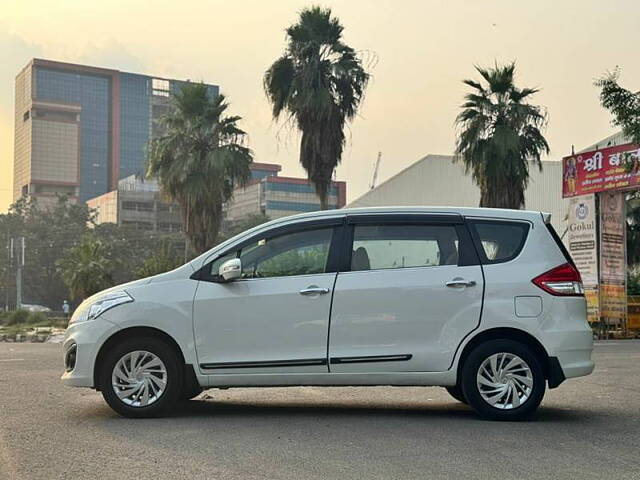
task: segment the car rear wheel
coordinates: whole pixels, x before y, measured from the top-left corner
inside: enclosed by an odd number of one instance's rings
[[[462,391],[470,406],[483,418],[494,420],[522,420],[535,411],[543,398],[545,390],[545,379],[541,362],[529,347],[521,343],[507,339],[489,341],[476,347],[468,356],[462,368]]]
[[[100,388],[105,400],[113,410],[126,417],[152,417],[161,415],[171,409],[181,394],[183,381],[179,360],[173,348],[160,339],[149,337],[128,339],[117,345],[107,354],[102,365],[100,379]]]
[[[457,385],[453,387],[446,387],[447,392],[456,400],[462,403],[466,404],[468,403],[462,391],[462,388],[458,385]]]

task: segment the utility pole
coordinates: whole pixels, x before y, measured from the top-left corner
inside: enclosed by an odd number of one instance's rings
[[[9,312],[9,292],[10,274],[12,267],[12,245],[11,240],[7,235],[7,246],[6,244],[7,252],[7,265],[5,275],[5,306],[4,310]]]
[[[16,310],[20,309],[22,305],[22,269],[25,263],[25,239],[23,235],[22,237],[12,238],[10,240],[10,254],[11,264],[15,259],[16,269]],[[14,247],[18,248],[16,253]]]

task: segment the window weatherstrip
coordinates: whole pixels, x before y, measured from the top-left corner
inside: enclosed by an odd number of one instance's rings
[[[412,213],[400,213],[396,214],[391,213],[377,214],[347,214],[347,224],[376,224],[383,225],[404,224],[411,225],[446,224],[450,225],[463,224],[464,220],[462,216],[457,214],[420,213],[410,214]]]

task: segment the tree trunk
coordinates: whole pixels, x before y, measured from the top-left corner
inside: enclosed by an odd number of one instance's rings
[[[328,195],[325,194],[320,196],[320,210],[328,210],[329,208],[328,199]]]

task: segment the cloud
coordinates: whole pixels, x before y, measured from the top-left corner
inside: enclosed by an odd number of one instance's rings
[[[78,59],[78,63],[88,64],[93,66],[109,68],[137,73],[144,73],[146,65],[140,58],[132,54],[125,45],[117,41],[112,41],[106,44],[90,46]]]
[[[41,46],[29,43],[19,36],[2,29],[0,29],[0,57],[2,61],[0,65],[0,109],[3,117],[9,112],[13,110],[14,81],[17,74],[32,58],[41,56],[43,50]]]

